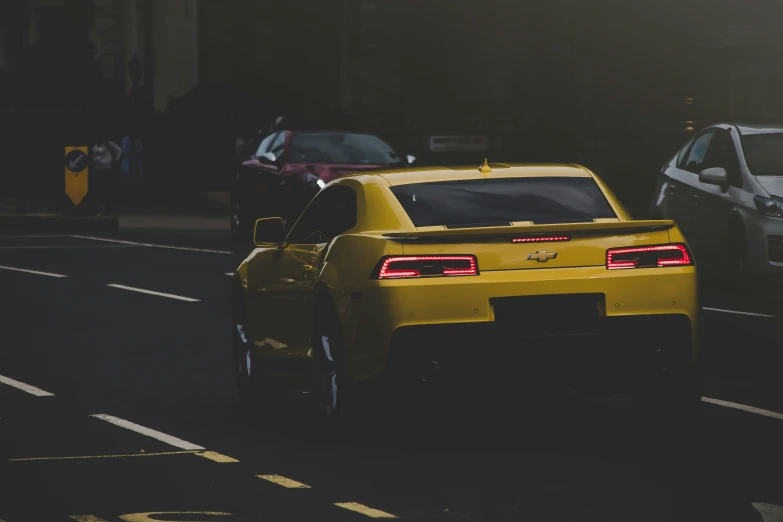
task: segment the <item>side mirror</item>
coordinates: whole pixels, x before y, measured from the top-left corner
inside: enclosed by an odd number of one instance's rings
[[[254,227],[254,243],[256,246],[273,244],[278,245],[284,240],[286,233],[283,219],[279,217],[272,217],[268,218],[262,218],[257,220]]]
[[[257,158],[260,163],[267,165],[275,165],[277,160],[277,158],[274,154],[270,152],[266,152],[259,157]]]
[[[717,167],[715,168],[709,168],[702,171],[699,175],[700,182],[707,184],[717,185],[725,188],[728,184],[728,172],[723,168]]]
[[[409,154],[407,155],[406,156],[406,160],[408,165],[412,165],[415,162],[416,158],[415,156]]]

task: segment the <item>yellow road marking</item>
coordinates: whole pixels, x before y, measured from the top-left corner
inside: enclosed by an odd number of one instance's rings
[[[108,522],[92,515],[70,515],[69,518],[78,522]]]
[[[156,517],[164,515],[175,515],[177,519],[181,515],[188,515],[192,514],[197,515],[222,516],[233,516],[233,513],[217,512],[185,511],[183,512],[158,512],[138,513],[121,515],[120,519],[127,522],[162,522],[164,521]],[[179,521],[182,522],[188,522],[186,521]]]
[[[204,452],[199,452],[195,453],[195,455],[206,458],[213,461],[221,463],[235,463],[239,462],[237,459],[211,451],[206,451]]]
[[[359,513],[372,518],[377,518],[394,519],[398,518],[397,516],[354,502],[348,502],[346,503],[335,503],[334,505],[345,509]]]
[[[285,477],[278,475],[257,475],[257,477],[287,488],[311,488],[310,486]]]
[[[174,451],[170,452],[150,453],[127,454],[105,455],[79,456],[49,457],[23,458],[9,459],[8,462],[21,461],[61,460],[87,459],[104,458],[115,458],[136,457],[159,456],[171,455],[188,454],[197,453],[194,451]]]

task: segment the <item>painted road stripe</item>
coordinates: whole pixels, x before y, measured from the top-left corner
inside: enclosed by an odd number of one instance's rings
[[[69,515],[69,518],[78,522],[108,522],[103,519],[87,514],[89,515]]]
[[[211,253],[224,254],[234,254],[234,252],[221,250],[207,249],[202,249],[198,248],[156,244],[135,242],[123,240],[111,239],[90,236],[74,235],[70,235],[70,237],[75,238],[84,239],[129,245],[179,250]]]
[[[127,454],[98,455],[78,456],[41,457],[8,459],[8,462],[39,461],[64,460],[94,459],[107,458],[119,458],[140,457],[159,456],[195,454],[197,450],[191,450],[189,451],[179,451],[165,452],[149,453]]]
[[[0,269],[27,273],[52,277],[63,278],[68,277],[65,275],[38,271],[26,269],[18,268],[19,267],[0,266]]]
[[[783,414],[755,407],[706,397],[702,397],[701,401],[720,406],[736,409],[781,420],[783,420]]]
[[[50,238],[64,238],[69,236],[61,234],[59,235],[3,235],[3,239],[29,239]]]
[[[105,414],[94,414],[90,416],[106,421],[110,423],[147,436],[181,449],[186,450],[205,450],[205,448],[188,442],[183,440],[143,426],[134,423],[117,417]]]
[[[770,318],[774,318],[777,316],[773,315],[765,314],[748,312],[732,310],[715,308],[707,307],[703,307],[703,310],[706,310],[715,312],[732,314],[748,316],[757,317]]]
[[[132,287],[116,284],[107,284],[107,286],[120,289],[142,293],[152,295],[174,299],[189,302],[198,302],[201,300],[192,298],[165,293],[148,290]]]
[[[233,276],[234,274],[234,272],[228,272],[224,274],[227,276]]]
[[[165,512],[155,511],[157,512],[137,513],[120,515],[119,519],[126,522],[153,522],[172,519],[168,517],[174,517],[175,520],[190,520],[190,518],[186,519],[181,517],[192,515],[198,515],[199,520],[207,520],[202,517],[212,516],[227,517],[234,517],[235,515],[231,513],[223,512],[193,511],[171,511]],[[158,517],[166,517],[164,519]]]
[[[235,463],[239,462],[237,459],[211,451],[207,451],[205,452],[199,452],[195,453],[195,455],[220,463]]]
[[[310,486],[291,479],[278,475],[257,475],[257,477],[262,479],[287,488],[298,489],[309,489],[312,487]]]
[[[377,518],[394,519],[398,518],[397,516],[354,502],[348,502],[346,503],[335,503],[334,505],[345,509],[359,513],[372,518]]]
[[[0,376],[0,383],[2,383],[19,389],[36,396],[52,396],[55,394],[48,392],[41,389],[1,375]]]

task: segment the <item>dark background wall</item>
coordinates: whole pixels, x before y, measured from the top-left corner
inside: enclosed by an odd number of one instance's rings
[[[656,0],[549,0],[543,3],[514,0],[243,0],[174,0],[197,10],[197,82],[190,93],[170,93],[181,102],[175,119],[151,110],[165,106],[159,89],[148,89],[162,73],[151,67],[153,53],[167,42],[151,37],[152,0],[136,0],[143,45],[144,76],[136,93],[129,92],[125,68],[127,53],[109,67],[91,48],[90,29],[109,10],[128,34],[126,16],[130,0],[65,0],[31,8],[35,1],[1,0],[0,27],[4,27],[6,64],[0,67],[0,100],[7,128],[26,128],[28,144],[64,125],[54,115],[48,125],[20,108],[81,109],[87,132],[96,127],[92,115],[104,115],[122,129],[130,124],[114,112],[141,106],[157,136],[150,135],[150,177],[180,187],[187,171],[188,188],[225,188],[232,174],[231,135],[253,132],[281,114],[306,116],[312,121],[368,129],[382,134],[404,153],[413,153],[424,163],[481,162],[485,153],[435,154],[427,150],[430,134],[489,134],[491,161],[571,161],[586,164],[607,178],[628,205],[642,207],[657,169],[694,130],[718,120],[766,121],[783,120],[783,36],[776,26],[783,17],[783,3],[776,0]],[[31,12],[38,20],[39,41],[30,47],[26,33]],[[196,159],[187,167],[166,160],[166,155]],[[179,150],[165,137],[179,136]],[[66,117],[68,132],[75,132],[72,117]],[[193,155],[186,150],[215,151],[209,152]]]

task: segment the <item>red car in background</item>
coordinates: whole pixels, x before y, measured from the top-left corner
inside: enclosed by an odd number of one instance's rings
[[[287,226],[291,226],[311,200],[325,184],[336,178],[353,173],[377,169],[406,167],[414,162],[414,156],[402,157],[387,143],[375,135],[366,133],[341,131],[277,130],[255,140],[251,145],[252,153],[251,158],[242,163],[233,185],[231,193],[231,232],[235,239],[251,239],[254,223],[259,217],[282,216],[286,221]]]

